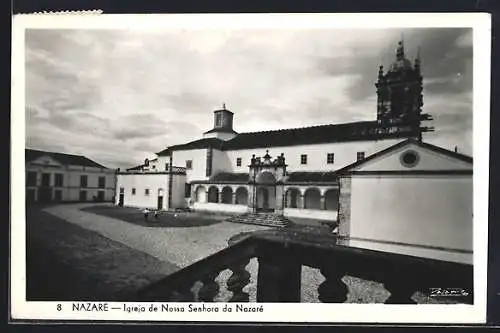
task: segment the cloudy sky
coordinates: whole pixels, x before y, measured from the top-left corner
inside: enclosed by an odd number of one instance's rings
[[[111,168],[134,166],[168,146],[197,139],[213,125],[213,111],[224,103],[235,113],[234,128],[239,132],[267,130],[376,119],[376,91],[374,86],[379,65],[389,66],[394,59],[397,43],[403,34],[407,58],[413,61],[420,46],[424,82],[424,111],[433,114],[436,132],[424,135],[424,140],[449,149],[458,146],[459,151],[472,155],[472,29],[423,29],[357,30],[184,30],[180,31],[88,30],[26,30],[26,146],[30,148],[85,155]]]

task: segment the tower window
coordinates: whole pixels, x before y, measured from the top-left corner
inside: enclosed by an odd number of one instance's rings
[[[242,159],[241,158],[237,158],[236,161],[236,166],[240,167],[242,164]]]
[[[334,153],[328,153],[327,156],[327,164],[334,164]]]
[[[365,152],[357,152],[357,161],[359,161],[365,158]]]
[[[301,163],[302,165],[306,165],[307,163],[307,156],[306,154],[302,154],[300,160],[301,158]]]
[[[221,113],[217,113],[216,116],[216,127],[221,127],[222,125],[222,115]]]
[[[192,169],[192,160],[186,160],[186,169]]]
[[[134,195],[136,194],[136,188],[132,188],[131,190],[131,194]]]

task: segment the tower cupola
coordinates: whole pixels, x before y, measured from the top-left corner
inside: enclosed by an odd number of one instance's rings
[[[233,129],[233,112],[227,109],[225,103],[223,103],[222,108],[214,111],[214,124],[213,128],[209,131],[204,133],[204,137],[215,137],[224,140],[229,140],[233,138],[237,133]]]

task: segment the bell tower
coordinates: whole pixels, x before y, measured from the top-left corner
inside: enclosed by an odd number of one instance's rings
[[[409,135],[421,140],[423,132],[429,132],[435,130],[431,127],[421,127],[421,121],[433,120],[429,114],[422,113],[423,99],[423,78],[421,74],[421,64],[419,51],[413,65],[406,57],[403,39],[398,44],[396,51],[396,59],[385,73],[383,66],[379,66],[378,79],[375,85],[377,89],[377,121],[383,131],[390,132],[408,132]]]
[[[203,137],[214,137],[218,138],[222,140],[229,140],[233,138],[238,133],[233,130],[233,112],[227,109],[225,103],[223,103],[222,108],[214,111],[214,124],[213,129],[209,131],[204,133]]]

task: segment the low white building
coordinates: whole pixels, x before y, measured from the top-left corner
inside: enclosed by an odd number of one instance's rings
[[[107,201],[112,202],[115,194],[115,170],[107,168],[83,156],[29,149],[25,149],[25,155],[26,177],[26,198],[27,202],[38,202],[42,203],[57,202],[66,202]]]
[[[347,240],[349,245],[377,250],[400,253],[459,262],[472,263],[473,217],[473,161],[470,157],[429,144],[412,140],[407,140],[339,170],[340,182],[339,236]]]

